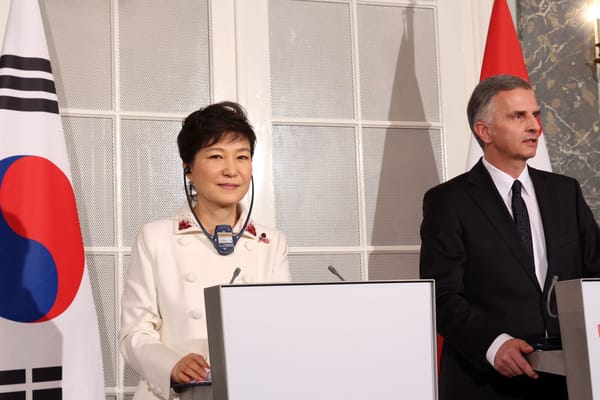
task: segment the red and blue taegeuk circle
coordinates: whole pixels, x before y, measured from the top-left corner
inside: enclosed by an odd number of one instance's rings
[[[14,321],[27,323],[48,321],[60,315],[70,306],[78,291],[84,271],[85,260],[75,198],[70,181],[56,165],[43,157],[23,155],[0,159],[0,317]]]

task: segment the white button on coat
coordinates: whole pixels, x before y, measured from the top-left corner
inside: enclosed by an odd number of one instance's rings
[[[191,238],[186,236],[182,236],[177,239],[177,243],[182,246],[188,246],[191,242]]]
[[[257,245],[257,242],[253,240],[249,241],[245,241],[245,246],[248,251],[252,251],[256,249]]]
[[[185,275],[185,280],[190,283],[197,281],[198,277],[197,273],[193,272],[190,272]]]

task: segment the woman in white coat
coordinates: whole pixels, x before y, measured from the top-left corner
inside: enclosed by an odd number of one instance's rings
[[[131,264],[122,298],[121,330],[119,336],[120,350],[128,364],[141,376],[134,400],[168,399],[176,397],[170,384],[206,380],[209,374],[209,359],[203,288],[230,282],[234,276],[235,283],[276,282],[289,282],[286,239],[282,233],[253,223],[249,218],[249,212],[239,203],[250,188],[252,177],[252,159],[256,138],[242,107],[231,101],[211,105],[194,112],[186,118],[177,139],[180,154],[183,164],[184,181],[188,200],[173,218],[151,222],[143,226],[136,239],[132,249]]]

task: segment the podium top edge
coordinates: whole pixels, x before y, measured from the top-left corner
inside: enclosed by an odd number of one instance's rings
[[[350,284],[355,285],[367,285],[374,284],[372,285],[387,284],[423,284],[434,285],[434,279],[406,279],[404,280],[383,280],[361,281],[332,281],[310,282],[294,282],[274,283],[276,282],[266,283],[235,284],[221,284],[212,287],[228,288],[233,287],[260,287],[283,286],[309,286],[332,285],[346,285]]]
[[[557,284],[565,283],[570,282],[600,282],[600,278],[575,278],[577,279],[562,280],[557,282]]]

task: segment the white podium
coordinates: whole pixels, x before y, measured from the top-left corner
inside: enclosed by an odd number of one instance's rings
[[[566,368],[566,376],[569,395],[569,400],[589,400],[593,399],[600,400],[600,279],[579,279],[557,282],[556,291],[561,334]]]
[[[556,294],[562,342],[562,350],[550,351],[538,351],[530,354],[527,358],[535,370],[566,376],[569,400],[600,400],[600,279],[577,279],[557,282],[556,287]]]
[[[436,331],[434,306],[435,302],[434,284],[432,280],[388,281],[297,284],[221,285],[205,289],[205,295],[213,384],[213,400],[302,400],[311,399],[346,400],[437,399]]]

